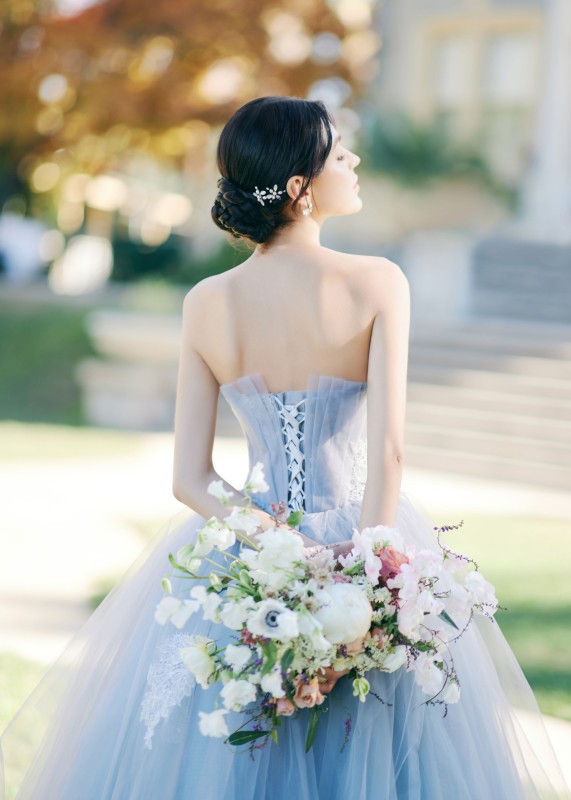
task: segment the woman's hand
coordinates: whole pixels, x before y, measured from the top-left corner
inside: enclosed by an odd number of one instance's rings
[[[332,549],[335,560],[338,560],[340,556],[345,556],[353,549],[354,545],[352,540],[347,540],[336,544],[329,549]]]
[[[322,667],[317,674],[319,689],[322,694],[327,694],[331,692],[336,684],[337,680],[350,672],[350,670],[346,669],[337,671],[331,667]]]

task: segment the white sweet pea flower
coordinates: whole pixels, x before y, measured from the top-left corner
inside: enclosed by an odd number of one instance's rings
[[[420,627],[424,620],[424,612],[414,603],[410,604],[406,603],[398,610],[397,617],[397,621],[399,632],[409,640],[414,641],[420,639]]]
[[[223,484],[222,480],[211,481],[207,488],[207,492],[222,502],[228,499],[234,495],[234,492],[225,490]]]
[[[220,693],[225,707],[230,710],[239,711],[244,706],[254,701],[256,697],[256,687],[246,680],[241,680],[231,679],[223,688]]]
[[[314,650],[318,652],[325,652],[331,649],[331,642],[327,640],[323,634],[323,626],[315,616],[310,613],[302,606],[298,613],[298,622],[300,633],[309,639]]]
[[[224,655],[224,661],[229,664],[234,672],[240,672],[247,663],[251,660],[252,652],[249,647],[242,645],[235,645],[231,644],[226,647]]]
[[[454,704],[458,702],[460,697],[460,688],[456,680],[450,680],[444,689],[440,697],[444,702],[450,704]]]
[[[249,477],[246,483],[246,488],[253,493],[262,493],[268,491],[269,487],[264,477],[264,470],[262,462],[256,462],[252,469]]]
[[[435,598],[430,590],[424,589],[418,594],[417,603],[418,607],[424,612],[438,615],[444,609],[445,605],[441,599]]]
[[[437,694],[443,686],[444,678],[442,671],[437,667],[434,660],[434,656],[426,653],[420,653],[417,658],[413,661],[411,667],[414,672],[415,683],[419,685],[426,694],[433,695]]]
[[[372,607],[363,589],[355,584],[347,583],[334,583],[323,592],[324,602],[314,615],[322,626],[323,634],[331,644],[347,644],[358,638],[365,636],[370,627],[372,619]]]
[[[486,580],[483,577],[478,571],[475,570],[467,574],[464,582],[465,588],[469,593],[474,604],[497,605],[494,586]]]
[[[285,640],[293,638],[299,635],[298,619],[296,614],[285,606],[282,602],[272,599],[267,599],[258,604],[247,620],[247,628],[254,635],[275,639]]]
[[[207,555],[214,549],[225,550],[232,546],[236,540],[235,532],[222,523],[215,517],[211,517],[209,521],[198,532],[197,537],[197,541],[192,551],[192,557],[196,559],[201,558]]]
[[[181,660],[185,666],[194,676],[203,689],[208,688],[209,679],[215,669],[215,664],[208,650],[208,646],[213,642],[205,637],[196,636],[192,645],[180,649]]]
[[[192,615],[199,609],[199,603],[195,600],[181,600],[172,596],[165,596],[157,605],[154,616],[156,621],[162,625],[169,621],[177,628],[181,629]]]
[[[281,671],[279,667],[274,667],[271,673],[264,675],[261,680],[261,687],[263,691],[273,695],[271,696],[278,699],[285,697],[285,692],[283,688],[282,681]]]
[[[403,666],[407,661],[407,656],[406,647],[403,645],[397,645],[394,649],[394,651],[388,654],[384,660],[382,666],[382,670],[388,672],[393,672]]]
[[[241,630],[249,614],[255,606],[255,603],[250,596],[238,601],[227,602],[221,607],[220,614],[220,618],[225,626],[234,630]]]
[[[229,736],[229,731],[224,716],[229,713],[227,709],[219,709],[209,713],[199,711],[199,728],[200,732],[203,736],[216,737],[220,737]]]
[[[204,586],[200,585],[193,587],[190,592],[191,597],[199,603],[202,609],[204,620],[220,623],[220,607],[222,603],[222,598],[215,592],[208,592]]]
[[[242,508],[237,506],[233,506],[231,513],[223,519],[228,527],[237,530],[242,531],[248,536],[254,535],[260,526],[260,521],[257,515],[246,508]]]

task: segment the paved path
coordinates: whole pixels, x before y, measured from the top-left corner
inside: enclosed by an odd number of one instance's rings
[[[106,459],[0,462],[0,484],[2,496],[0,507],[0,652],[12,652],[46,665],[55,658],[89,613],[86,601],[104,578],[122,573],[138,555],[145,542],[136,524],[155,520],[158,527],[183,509],[171,496],[172,436],[156,434],[143,436],[143,453]],[[538,513],[571,518],[571,498],[561,493],[408,469],[402,487],[416,496],[429,512],[465,513],[477,510],[501,514]],[[247,452],[242,439],[217,438],[214,453],[215,468],[231,483],[240,486],[247,473]],[[571,784],[571,724],[546,718],[549,731]]]

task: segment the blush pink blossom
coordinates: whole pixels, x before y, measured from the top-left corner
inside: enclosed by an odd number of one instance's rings
[[[295,678],[296,691],[294,701],[295,705],[300,708],[311,708],[317,705],[321,705],[325,699],[324,695],[320,692],[317,679],[316,678],[307,683],[303,682],[300,676]]]
[[[285,698],[281,698],[277,700],[276,708],[276,712],[278,716],[284,716],[288,717],[292,715],[295,710],[295,706],[289,699]]]
[[[409,558],[404,554],[396,550],[392,546],[388,546],[381,549],[378,554],[382,562],[382,566],[380,574],[383,582],[386,583],[388,579],[393,578],[399,571],[402,564],[409,564]]]

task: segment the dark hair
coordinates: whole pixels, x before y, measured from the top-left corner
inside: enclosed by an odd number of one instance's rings
[[[262,191],[277,186],[278,190],[284,190],[290,177],[300,174],[305,179],[299,195],[304,193],[313,180],[322,170],[332,147],[331,118],[322,102],[282,96],[271,96],[253,99],[237,110],[222,130],[217,149],[217,165],[222,177],[218,181],[219,191],[212,208],[211,215],[216,225],[236,238],[244,237],[256,243],[267,243],[277,231],[292,222],[291,215],[287,213],[290,199],[286,191],[271,202],[260,203],[254,194],[256,186]],[[296,207],[299,197],[293,201],[292,208]]]

